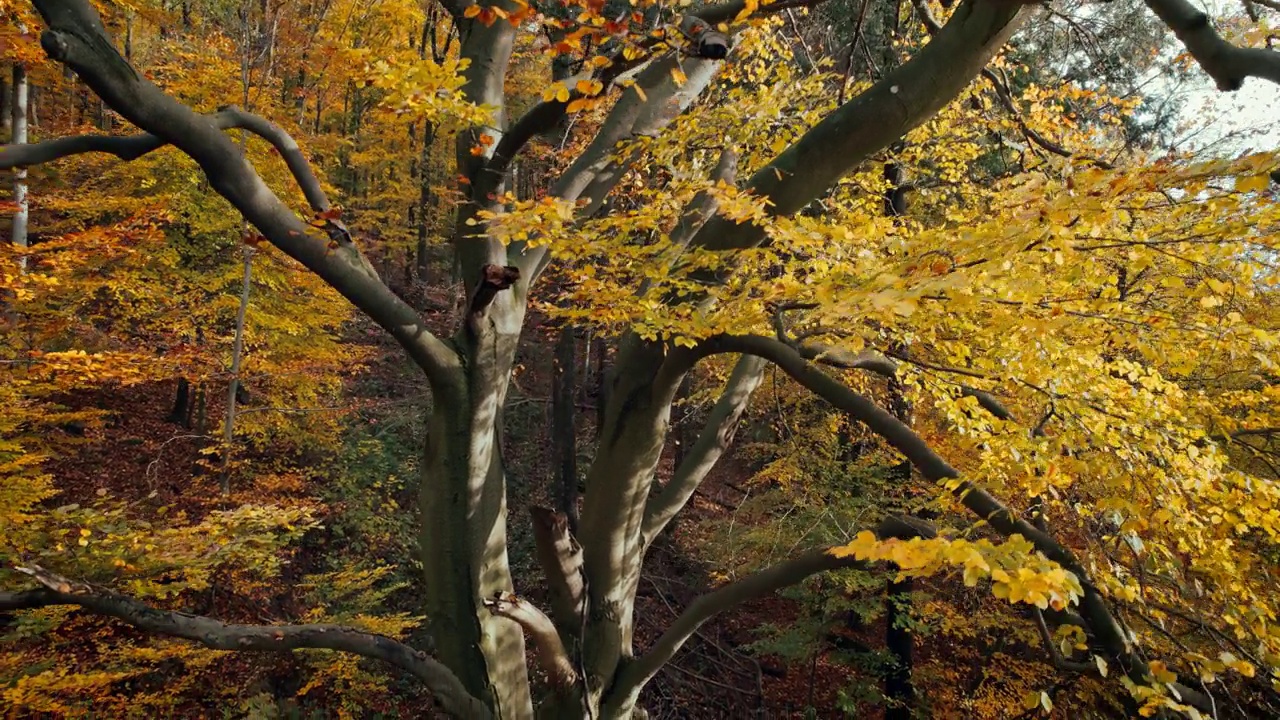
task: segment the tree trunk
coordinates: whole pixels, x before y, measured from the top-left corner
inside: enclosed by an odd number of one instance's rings
[[[913,637],[910,627],[913,583],[909,578],[899,582],[889,582],[886,600],[886,646],[894,663],[884,679],[887,704],[885,716],[886,720],[909,720],[914,714],[917,705],[912,681],[913,667]],[[894,219],[904,217],[908,209],[907,194],[909,188],[904,168],[892,158],[883,165],[883,176],[889,182],[883,196],[885,214]],[[911,408],[902,384],[896,376],[889,381],[889,409],[896,418],[907,425],[911,425]],[[900,486],[905,485],[910,476],[910,465],[904,465]],[[904,146],[900,141],[891,147],[891,152],[900,152]]]
[[[416,211],[416,264],[418,281],[425,283],[429,277],[430,259],[428,215],[428,208],[432,205],[433,196],[431,184],[433,178],[430,167],[430,153],[434,142],[435,126],[431,123],[425,123],[418,165],[419,194]]]
[[[887,704],[884,716],[886,720],[910,720],[914,715],[913,660],[913,635],[909,625],[911,618],[911,595],[914,583],[908,578],[900,582],[894,581],[889,583],[886,601],[886,646],[893,662],[886,675],[884,681]]]
[[[28,142],[28,110],[29,88],[26,70],[21,64],[14,64],[12,73],[11,128],[13,145],[24,144]],[[27,171],[25,167],[19,167],[14,170],[13,200],[17,207],[12,217],[11,236],[13,244],[24,249],[29,246],[28,233],[29,214],[26,183]],[[27,261],[25,256],[20,259],[20,267],[26,269]]]
[[[0,74],[0,137],[5,138],[6,142],[11,142],[10,138],[10,134],[12,126],[12,112],[10,102],[11,95],[9,82],[7,78]]]
[[[504,291],[459,339],[466,362],[446,386],[435,383],[420,493],[421,525],[421,559],[426,575],[426,611],[436,640],[439,659],[453,670],[470,692],[488,704],[499,718],[530,718],[533,714],[522,631],[517,623],[494,615],[483,606],[483,601],[514,590],[507,557],[506,488],[500,434],[502,413],[524,308]]]
[[[230,493],[230,471],[239,386],[239,377],[243,353],[245,322],[251,286],[253,249],[247,245],[242,245],[243,265],[242,285],[235,327],[235,332],[231,362],[224,431],[224,439],[223,462],[221,476],[221,490],[224,495]]]
[[[186,378],[178,378],[174,404],[167,420],[172,423],[179,424],[190,428],[191,399],[190,384]]]
[[[643,342],[635,335],[624,337],[608,381],[608,402],[594,460],[587,477],[580,534],[588,580],[588,615],[583,662],[587,676],[589,702],[597,707],[617,668],[633,654],[634,606],[644,549],[641,531],[646,503],[667,434],[671,405],[685,371],[673,353],[666,353],[660,344]],[[631,705],[604,710],[601,717],[630,717]]]

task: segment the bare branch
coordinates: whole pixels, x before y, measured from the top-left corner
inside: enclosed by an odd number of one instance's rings
[[[246,130],[271,143],[279,153],[304,194],[310,207],[317,212],[323,212],[330,209],[330,204],[309,162],[292,136],[277,125],[263,117],[232,105],[220,108],[218,114],[230,117],[234,127]]]
[[[298,649],[324,649],[340,651],[383,661],[415,676],[429,688],[440,705],[453,716],[461,718],[489,718],[492,714],[480,700],[469,694],[451,670],[425,653],[387,636],[338,625],[315,624],[295,625],[246,625],[228,624],[211,618],[153,608],[135,599],[75,582],[35,566],[15,568],[39,581],[44,588],[14,593],[0,593],[0,612],[60,605],[75,605],[97,614],[113,617],[146,632],[192,640],[212,649],[232,651],[290,651]]]
[[[678,513],[683,509],[694,492],[730,445],[737,428],[739,420],[752,394],[761,381],[767,362],[755,356],[746,355],[739,359],[698,438],[665,487],[646,504],[643,523],[641,543],[646,549]]]
[[[150,133],[128,136],[85,135],[52,139],[33,144],[7,145],[0,147],[0,169],[38,165],[77,154],[92,153],[105,153],[113,155],[123,161],[131,161],[167,145],[168,141]],[[261,116],[230,104],[205,117],[213,126],[221,130],[244,129],[270,142],[279,153],[302,190],[311,208],[317,212],[324,212],[331,206],[315,174],[295,140],[283,129]]]
[[[511,593],[507,593],[485,601],[484,604],[493,614],[510,619],[518,623],[533,641],[539,657],[553,684],[558,687],[572,686],[578,679],[577,672],[553,623],[545,614],[531,603]]]
[[[13,144],[0,146],[0,169],[6,169],[35,166],[73,155],[89,153],[105,153],[113,155],[124,161],[131,161],[166,145],[166,141],[149,134],[130,136],[82,135],[48,140],[27,144]]]
[[[1238,90],[1248,76],[1258,77],[1280,84],[1280,53],[1264,49],[1239,47],[1227,41],[1215,30],[1209,17],[1187,0],[1145,0],[1147,5],[1180,40],[1188,52],[1214,81],[1220,90],[1231,91]]]

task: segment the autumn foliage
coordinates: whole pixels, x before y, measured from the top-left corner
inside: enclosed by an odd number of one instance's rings
[[[1143,92],[1054,68],[1049,30],[1023,25],[1027,44],[1004,40],[1039,9],[986,0],[835,9],[856,38],[841,56],[814,2],[743,2],[681,10],[649,2],[530,2],[115,3],[0,1],[0,63],[24,67],[35,97],[30,142],[0,148],[0,169],[28,168],[30,243],[0,245],[0,695],[14,716],[282,716],[299,708],[342,717],[421,716],[429,698],[461,717],[618,717],[702,700],[658,694],[664,668],[719,615],[756,618],[741,604],[782,591],[781,618],[752,619],[737,655],[809,668],[812,709],[894,717],[1140,716],[1261,717],[1280,710],[1280,158],[1272,148],[1191,152],[1140,130],[1150,111]],[[1132,62],[1158,75],[1164,58],[1202,67],[1222,88],[1280,73],[1258,5],[1215,30],[1176,0],[1149,0],[1151,21],[1186,44]],[[597,388],[568,389],[571,463],[532,407],[548,403],[549,329],[561,333],[572,365],[612,364]],[[684,580],[706,592],[679,610],[641,580],[654,547],[705,565]],[[177,136],[158,118],[190,124],[216,138]],[[813,698],[817,660],[840,680]]]

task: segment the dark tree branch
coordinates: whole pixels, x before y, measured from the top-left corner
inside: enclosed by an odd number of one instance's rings
[[[0,169],[38,165],[77,154],[92,153],[104,153],[113,155],[123,161],[132,161],[169,144],[167,140],[149,133],[129,136],[84,135],[53,139],[31,144],[0,146]],[[243,129],[269,141],[280,154],[305,196],[313,211],[322,212],[330,209],[330,204],[311,166],[290,134],[265,118],[232,105],[222,107],[207,117],[212,126],[222,130]]]
[[[482,702],[468,693],[451,670],[425,653],[387,636],[338,625],[315,624],[295,625],[245,625],[229,624],[207,617],[153,608],[135,599],[72,581],[35,566],[15,568],[37,580],[44,588],[12,593],[0,593],[0,612],[63,605],[74,605],[97,614],[113,617],[146,632],[192,640],[212,649],[232,651],[290,651],[300,649],[328,649],[380,660],[411,674],[423,682],[446,711],[458,718],[488,718],[492,715]]]
[[[1187,0],[1145,0],[1147,5],[1184,45],[1188,52],[1214,81],[1220,90],[1231,91],[1238,90],[1248,76],[1258,77],[1280,84],[1280,53],[1264,49],[1239,47],[1227,41],[1215,30],[1209,17]]]

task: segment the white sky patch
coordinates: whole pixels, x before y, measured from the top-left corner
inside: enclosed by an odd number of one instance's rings
[[[1174,90],[1185,99],[1176,143],[1179,149],[1196,150],[1233,155],[1245,151],[1280,151],[1280,84],[1257,78],[1248,78],[1241,89],[1234,92],[1220,92],[1205,72],[1196,66],[1190,78]],[[1219,19],[1241,11],[1240,0],[1207,0],[1198,3],[1211,18]],[[1260,6],[1263,21],[1274,27],[1280,23],[1280,15]],[[1175,44],[1175,52],[1183,51],[1181,44]]]

